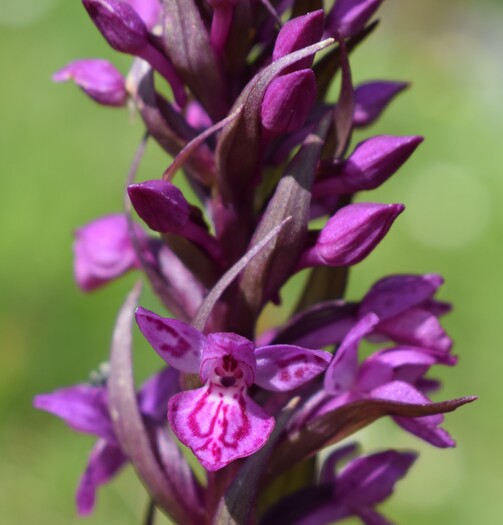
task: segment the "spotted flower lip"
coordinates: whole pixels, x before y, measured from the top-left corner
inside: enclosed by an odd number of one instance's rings
[[[319,350],[311,350],[291,345],[270,345],[256,348],[252,341],[233,333],[212,333],[207,336],[183,322],[162,317],[141,307],[136,310],[136,320],[141,331],[160,356],[172,366],[183,372],[199,373],[203,387],[193,390],[181,392],[170,399],[168,410],[168,418],[175,435],[193,451],[203,466],[210,471],[218,470],[234,460],[251,455],[265,444],[274,427],[274,418],[265,412],[247,393],[248,388],[255,384],[267,390],[280,392],[295,389],[321,373],[328,364],[332,354]]]

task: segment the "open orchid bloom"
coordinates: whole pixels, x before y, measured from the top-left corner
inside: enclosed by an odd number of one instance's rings
[[[235,459],[253,454],[265,444],[274,427],[274,418],[265,412],[248,394],[248,389],[254,384],[271,391],[287,391],[295,389],[321,373],[328,365],[330,354],[324,351],[306,349],[290,345],[274,345],[255,348],[253,341],[232,333],[213,333],[206,336],[185,323],[172,319],[163,318],[140,307],[136,313],[136,320],[142,332],[159,355],[174,368],[187,373],[199,373],[203,388],[178,393],[169,402],[168,416],[172,429],[182,443],[190,447],[203,466],[210,471],[220,469]]]

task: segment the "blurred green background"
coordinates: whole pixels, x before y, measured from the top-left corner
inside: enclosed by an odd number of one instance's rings
[[[411,0],[385,3],[380,12],[382,23],[377,32],[352,55],[355,81],[381,78],[413,81],[413,88],[399,97],[376,127],[357,136],[356,141],[376,133],[426,135],[426,140],[404,169],[370,198],[384,202],[404,202],[408,208],[378,250],[352,272],[349,294],[355,300],[381,275],[399,272],[440,272],[447,278],[440,297],[455,302],[455,310],[445,321],[461,360],[455,369],[439,370],[446,386],[437,399],[477,393],[481,400],[447,417],[446,427],[460,443],[455,450],[437,450],[396,429],[390,421],[382,421],[358,435],[367,451],[388,447],[419,449],[421,457],[385,509],[389,517],[403,525],[444,524],[469,525],[500,525],[503,521],[502,475],[503,469],[501,399],[501,266],[503,213],[498,203],[503,195],[502,159],[503,113],[503,5],[498,1],[456,1]],[[135,276],[129,276],[92,295],[82,295],[74,286],[72,274],[71,231],[99,215],[122,209],[122,185],[143,127],[125,111],[99,108],[71,85],[52,85],[50,75],[65,63],[79,57],[107,57],[125,72],[130,59],[111,52],[88,19],[80,3],[57,0],[2,0],[0,15],[0,44],[3,72],[0,87],[0,152],[1,186],[0,329],[0,523],[61,525],[81,522],[74,511],[74,491],[94,439],[70,432],[57,418],[35,411],[30,404],[34,395],[85,380],[106,356],[116,312]],[[144,510],[145,493],[129,469],[100,493],[97,508],[88,523],[106,525],[137,523]],[[154,143],[149,145],[139,178],[157,178],[168,161]],[[159,362],[139,339],[136,347],[138,378],[155,368]],[[142,304],[156,306],[148,293]]]

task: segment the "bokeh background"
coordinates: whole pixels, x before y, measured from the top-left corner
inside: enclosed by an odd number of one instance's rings
[[[499,525],[503,523],[502,472],[502,315],[501,284],[503,167],[503,5],[497,0],[415,0],[396,2],[388,1],[379,12],[383,22],[377,32],[352,55],[355,81],[382,78],[413,81],[413,86],[391,106],[376,128],[356,136],[356,141],[375,133],[422,134],[427,139],[406,166],[371,198],[385,202],[404,202],[408,208],[379,249],[353,271],[348,295],[355,300],[381,275],[399,272],[441,272],[447,280],[440,297],[455,302],[455,311],[444,320],[456,343],[459,366],[439,372],[446,385],[437,399],[477,393],[479,401],[447,416],[446,426],[459,443],[455,450],[437,450],[396,429],[389,421],[382,421],[357,435],[367,451],[391,446],[419,450],[421,457],[385,509],[389,516],[403,525],[472,524]],[[0,85],[0,221],[1,225],[0,290],[0,523],[65,525],[81,522],[74,511],[74,490],[93,440],[71,432],[58,419],[32,409],[32,396],[81,381],[106,357],[116,312],[135,276],[129,276],[92,295],[82,295],[72,282],[71,230],[101,214],[121,210],[124,178],[143,130],[140,123],[124,111],[99,108],[71,85],[53,85],[49,79],[55,70],[77,57],[107,57],[126,72],[129,60],[110,51],[76,0],[2,0],[0,11],[1,80]],[[96,525],[135,524],[143,513],[146,497],[130,468],[100,493],[97,509],[88,522]],[[139,178],[158,178],[168,161],[154,143],[149,145]],[[136,352],[137,374],[141,379],[159,363],[138,337]],[[155,300],[147,294],[142,304],[155,308]]]

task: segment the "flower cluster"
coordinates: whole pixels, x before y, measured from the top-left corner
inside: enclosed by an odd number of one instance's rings
[[[426,375],[434,365],[454,366],[451,341],[438,319],[451,308],[434,297],[443,280],[439,275],[392,275],[379,280],[358,303],[343,299],[350,268],[372,254],[404,209],[403,203],[352,202],[357,194],[379,187],[403,165],[423,140],[418,136],[372,136],[352,146],[353,131],[371,126],[408,83],[374,80],[353,87],[348,54],[372,33],[379,22],[371,20],[383,0],[336,0],[329,10],[306,11],[315,4],[302,0],[82,0],[89,17],[112,48],[135,57],[126,79],[113,65],[102,59],[76,60],[54,74],[54,81],[72,80],[93,100],[105,106],[134,106],[145,124],[145,137],[155,140],[174,160],[157,179],[135,183],[134,174],[147,139],[143,139],[128,178],[126,211],[97,219],[75,232],[75,278],[81,290],[92,291],[131,270],[141,272],[170,314],[163,317],[138,305],[140,290],[136,285],[121,309],[113,337],[109,365],[87,383],[36,396],[35,406],[59,416],[72,428],[98,437],[77,492],[78,512],[83,515],[92,512],[97,488],[111,479],[126,462],[132,463],[155,506],[180,524],[270,524],[323,525],[354,516],[367,524],[389,523],[374,507],[388,497],[416,459],[414,453],[389,450],[361,456],[355,443],[333,450],[318,470],[316,454],[383,416],[390,416],[402,428],[436,447],[452,447],[455,442],[441,426],[444,414],[474,399],[469,397],[434,403],[427,397],[441,385]],[[131,330],[134,317],[143,335],[167,366],[135,391],[131,360]],[[293,300],[282,288],[297,272],[304,272],[305,284],[287,323],[257,334],[257,322],[267,303]],[[190,202],[172,180],[181,169],[198,202]],[[194,463],[178,442],[189,448],[207,477],[204,483],[194,474]],[[363,338],[379,347],[361,361],[358,346]],[[337,100],[332,102],[331,81],[340,78]],[[132,208],[145,226],[133,222]]]

